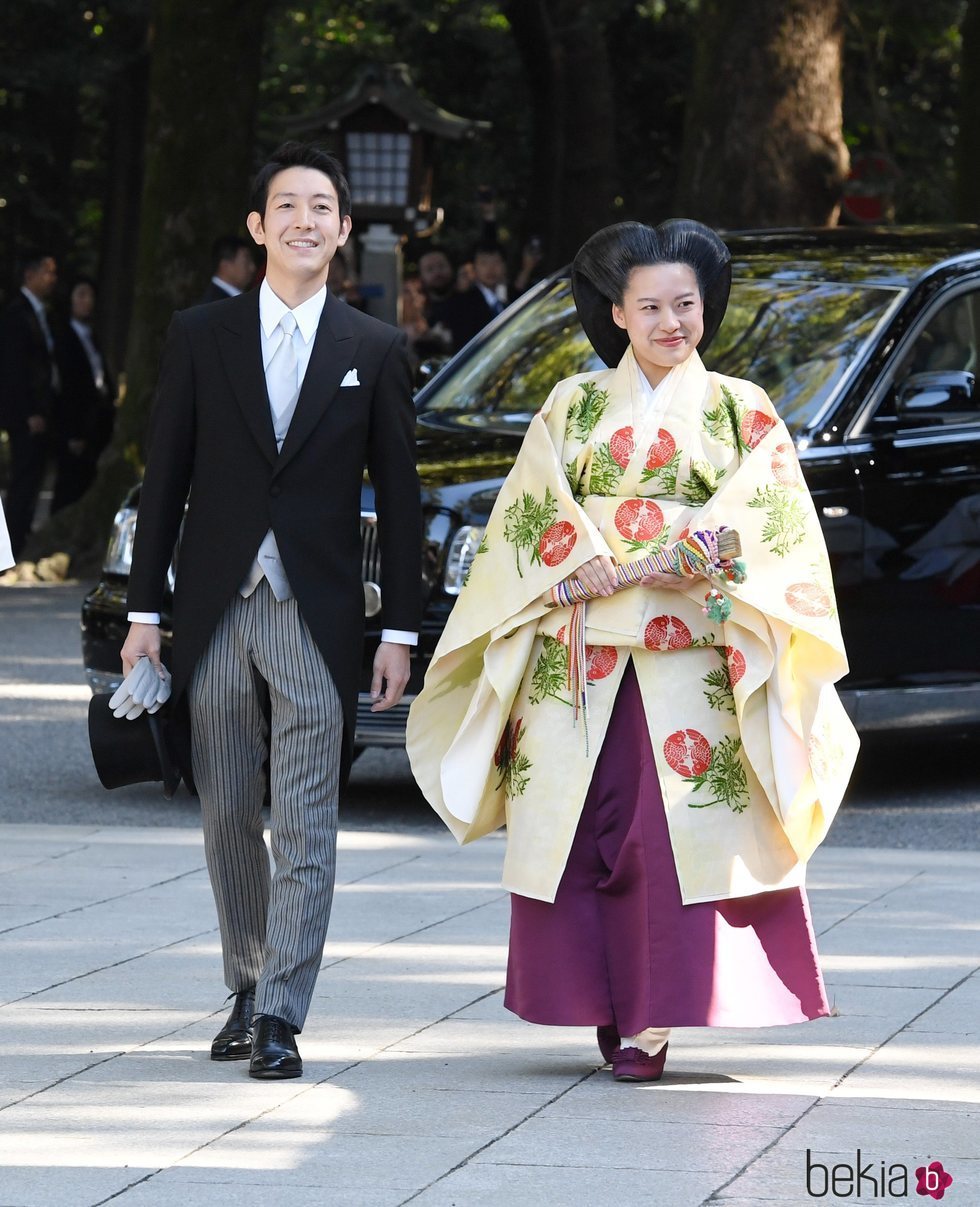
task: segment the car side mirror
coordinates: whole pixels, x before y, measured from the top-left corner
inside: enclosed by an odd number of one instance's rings
[[[976,421],[980,416],[974,396],[975,377],[972,372],[956,370],[940,370],[912,374],[898,386],[895,403],[896,415],[900,426],[911,427],[948,425]]]

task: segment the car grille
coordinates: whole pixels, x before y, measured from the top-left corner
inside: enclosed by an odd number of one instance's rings
[[[376,513],[368,512],[362,512],[360,522],[362,561],[362,581],[381,585],[381,566]]]

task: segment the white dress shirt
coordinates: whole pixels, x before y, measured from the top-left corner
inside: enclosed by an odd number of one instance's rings
[[[230,296],[239,296],[243,291],[226,281],[215,275],[211,279],[212,283]]]
[[[293,336],[297,358],[298,383],[301,390],[309,363],[326,296],[325,284],[318,292],[291,311],[298,326]],[[259,312],[260,338],[263,369],[267,370],[285,335],[280,324],[282,317],[290,308],[275,294],[267,280],[263,280],[259,290]],[[418,633],[389,629],[383,629],[381,641],[415,646],[418,640]],[[257,557],[256,561],[241,588],[241,593],[247,597],[266,574]],[[269,580],[278,599],[290,598],[292,593],[282,572]],[[279,558],[274,535],[271,529],[264,539],[260,551],[262,558]],[[129,612],[128,619],[132,622],[159,624],[160,614]]]
[[[91,326],[73,318],[69,320],[84,349],[91,368],[95,385],[100,392],[104,390],[105,380],[104,363],[101,354],[95,345]]]

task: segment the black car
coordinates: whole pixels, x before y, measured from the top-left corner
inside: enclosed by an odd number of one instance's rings
[[[733,286],[726,320],[705,358],[709,368],[755,381],[766,389],[792,432],[827,539],[851,670],[843,685],[844,700],[860,729],[980,722],[980,401],[974,385],[980,351],[980,228],[788,231],[732,235]],[[367,637],[356,743],[362,746],[403,744],[406,714],[481,538],[486,520],[530,419],[560,378],[602,367],[577,322],[567,274],[557,274],[515,303],[460,352],[418,395],[418,444],[426,524],[420,565],[426,612],[406,699],[398,708],[372,715],[367,699],[383,589],[371,485],[364,482],[361,520]],[[119,649],[125,634],[125,594],[139,490],[135,490],[116,517],[102,580],[83,602],[82,627],[85,669],[94,690],[119,683]]]

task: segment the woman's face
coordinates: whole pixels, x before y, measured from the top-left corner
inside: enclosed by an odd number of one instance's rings
[[[651,384],[657,385],[672,368],[684,362],[696,348],[704,332],[703,303],[694,270],[686,264],[674,263],[638,267],[631,272],[621,305],[612,304],[613,322],[627,332],[638,363]]]

